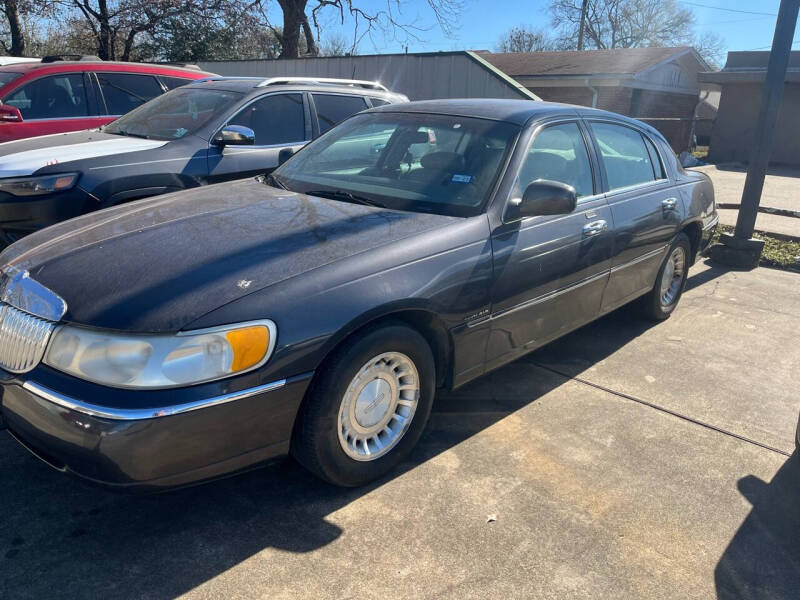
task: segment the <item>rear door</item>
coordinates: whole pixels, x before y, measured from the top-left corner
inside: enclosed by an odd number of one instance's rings
[[[162,94],[163,90],[159,81],[155,76],[147,74],[119,72],[97,72],[96,76],[105,107],[105,114],[110,118],[115,118],[127,113],[153,98]]]
[[[545,125],[535,136],[519,171],[512,197],[519,197],[530,182],[540,178],[573,185],[579,197],[576,211],[566,215],[529,217],[517,222],[500,224],[492,233],[494,260],[493,306],[492,327],[487,355],[487,368],[496,367],[596,317],[600,310],[602,293],[607,281],[612,249],[612,218],[595,178],[587,132],[579,120],[569,120]]]
[[[609,206],[615,227],[611,276],[603,300],[603,312],[611,310],[637,297],[652,287],[668,246],[680,225],[680,203],[676,191],[665,170],[663,161],[653,141],[642,131],[621,122],[592,120],[590,124],[600,163]]]
[[[248,177],[269,172],[278,166],[279,153],[284,148],[289,147],[297,151],[311,139],[312,130],[303,93],[274,93],[259,97],[248,104],[229,120],[225,125],[239,125],[252,129],[255,134],[255,145],[246,146],[227,146],[223,148],[211,144],[209,150],[209,180],[216,181]]]

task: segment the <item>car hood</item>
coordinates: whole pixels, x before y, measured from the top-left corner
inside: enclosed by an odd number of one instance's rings
[[[88,130],[71,133],[49,135],[8,142],[0,144],[0,177],[15,177],[32,175],[42,168],[64,165],[64,169],[70,167],[67,163],[82,160],[141,151],[150,151],[163,146],[169,142],[108,134],[98,130]]]
[[[62,297],[69,306],[63,320],[82,325],[128,331],[153,332],[178,331],[205,314],[243,296],[342,259],[453,222],[458,218],[383,209],[318,198],[272,188],[253,179],[178,192],[97,212],[39,231],[9,247],[0,257],[0,265],[29,271],[30,277]]]

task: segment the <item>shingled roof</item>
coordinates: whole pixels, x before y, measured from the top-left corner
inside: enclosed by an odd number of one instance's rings
[[[528,52],[504,53],[478,52],[479,56],[511,77],[528,77],[595,76],[600,74],[631,75],[641,72],[660,63],[688,52],[694,52],[690,46],[675,47],[622,48],[607,50],[547,52]]]

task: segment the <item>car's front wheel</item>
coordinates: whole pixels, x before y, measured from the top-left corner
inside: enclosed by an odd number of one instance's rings
[[[394,468],[416,445],[428,419],[435,391],[435,363],[429,344],[420,333],[401,323],[392,323],[366,331],[346,342],[323,366],[317,375],[301,412],[292,443],[292,453],[301,464],[326,481],[343,486],[358,486],[377,478]]]

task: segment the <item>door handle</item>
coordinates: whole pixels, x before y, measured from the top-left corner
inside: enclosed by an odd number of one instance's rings
[[[665,210],[673,210],[676,208],[677,204],[677,199],[675,198],[667,198],[662,201],[662,208]]]
[[[608,223],[604,220],[599,220],[586,224],[583,228],[583,235],[588,237],[589,236],[594,236],[600,234],[608,229]]]

